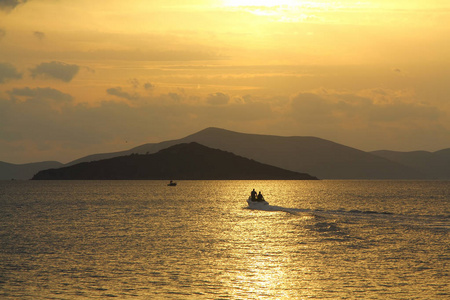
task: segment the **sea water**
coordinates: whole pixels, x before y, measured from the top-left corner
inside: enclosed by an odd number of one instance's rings
[[[0,182],[0,299],[89,299],[93,298],[142,299],[420,299],[449,299],[450,217],[450,181],[328,181],[180,181],[176,187],[168,187],[166,181],[8,181]],[[262,192],[269,205],[260,209],[249,209],[246,200],[253,188]]]

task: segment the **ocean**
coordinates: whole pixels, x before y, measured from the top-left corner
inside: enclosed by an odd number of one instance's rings
[[[180,181],[176,187],[169,187],[165,181],[0,181],[0,299],[261,299],[449,299],[450,219],[450,181],[352,181],[321,180],[317,181]],[[253,188],[262,192],[269,205],[261,209],[249,209],[246,200]]]

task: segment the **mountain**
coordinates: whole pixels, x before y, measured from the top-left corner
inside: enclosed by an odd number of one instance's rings
[[[414,179],[422,177],[422,174],[402,165],[357,149],[315,137],[287,137],[239,133],[216,128],[209,128],[185,138],[187,140],[194,140],[207,146],[221,149],[268,164],[289,170],[308,173],[323,179]]]
[[[134,154],[90,162],[81,163],[66,167],[41,171],[34,176],[34,180],[112,180],[120,179],[135,180],[141,179],[158,180],[167,180],[171,179],[182,180],[244,180],[248,179],[263,180],[311,180],[316,178],[306,174],[286,170],[276,167],[263,164],[222,150],[214,149],[193,142],[191,143],[179,144],[162,150],[154,154]]]
[[[370,152],[373,154],[402,164],[418,171],[424,174],[426,178],[433,179],[450,179],[450,148],[434,152],[422,151],[403,152],[384,150]]]
[[[46,161],[48,162],[43,162],[23,164],[13,164],[4,162],[0,162],[0,180],[10,180],[14,179],[21,180],[29,180],[35,174],[39,171],[45,169],[54,168],[58,168],[64,166],[62,163],[54,161]]]
[[[293,171],[307,173],[322,179],[418,179],[425,178],[424,174],[412,168],[376,155],[329,141],[315,137],[286,137],[269,135],[247,134],[211,127],[181,139],[143,145],[126,151],[113,153],[92,155],[77,160],[69,164],[112,157],[122,155],[153,153],[173,145],[181,143],[196,142],[209,147],[223,150],[267,164]]]
[[[180,139],[142,145],[126,151],[90,155],[71,162],[65,166],[74,165],[78,163],[129,155],[134,153],[141,154],[151,154],[168,147],[182,143],[197,142],[209,147],[223,150],[267,164],[293,171],[307,173],[322,179],[421,179],[448,178],[445,168],[450,171],[448,160],[448,149],[433,153],[438,158],[436,163],[427,168],[428,163],[425,159],[420,168],[413,164],[416,159],[416,164],[423,159],[413,156],[410,163],[404,160],[396,159],[395,155],[389,156],[379,151],[369,153],[326,140],[314,137],[302,137],[298,136],[288,137],[240,133],[211,127]],[[19,178],[12,175],[11,170],[5,172],[0,164],[0,174],[7,174],[6,179]],[[27,178],[20,177],[28,180],[32,175]],[[431,153],[425,152],[425,156]]]

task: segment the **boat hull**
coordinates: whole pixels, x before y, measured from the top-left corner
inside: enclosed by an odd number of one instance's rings
[[[247,200],[249,207],[262,207],[268,205],[270,204],[266,201],[252,201],[250,196]]]

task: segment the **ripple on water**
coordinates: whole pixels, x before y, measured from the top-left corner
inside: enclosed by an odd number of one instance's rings
[[[174,189],[168,189],[164,181],[119,182],[53,182],[10,183],[0,191],[8,191],[9,196],[0,195],[0,268],[0,296],[6,299],[64,298],[91,298],[236,299],[362,298],[419,299],[444,299],[448,298],[449,219],[447,214],[449,187],[440,183],[337,181],[301,182],[297,181],[205,181],[182,182]],[[246,209],[246,198],[252,188],[261,189],[270,205],[263,209]]]

